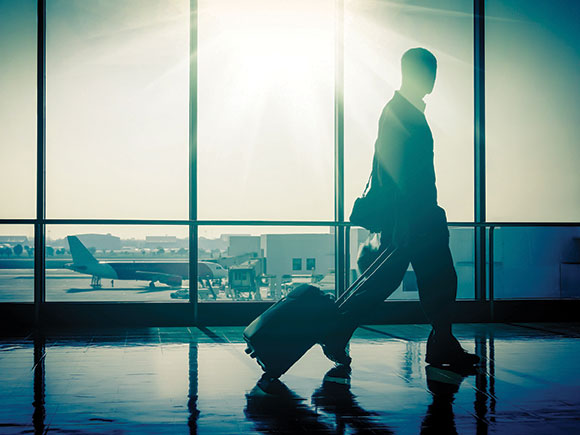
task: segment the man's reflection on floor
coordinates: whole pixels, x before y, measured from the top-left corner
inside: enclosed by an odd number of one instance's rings
[[[246,396],[247,403],[244,412],[247,418],[255,422],[257,431],[268,433],[293,433],[300,432],[305,433],[327,432],[331,429],[320,420],[320,415],[312,410],[304,403],[305,399],[297,395],[278,379],[273,379],[263,376]]]
[[[453,409],[453,404],[455,397],[463,380],[470,375],[475,375],[477,372],[475,366],[467,370],[463,370],[447,367],[443,368],[430,365],[425,366],[427,386],[432,395],[432,402],[429,406],[425,417],[421,426],[421,434],[457,434]]]
[[[327,375],[322,384],[312,395],[312,400],[315,410],[305,404],[306,400],[295,393],[278,379],[261,378],[253,389],[246,395],[247,405],[244,411],[246,417],[256,423],[256,430],[266,433],[275,433],[279,432],[288,433],[302,432],[309,433],[364,433],[389,434],[393,433],[387,426],[378,421],[378,414],[367,411],[360,407],[356,400],[356,396],[350,391],[350,385],[327,381]],[[328,415],[333,416],[332,420],[328,420]]]
[[[388,426],[379,421],[379,414],[365,410],[360,406],[350,388],[350,382],[345,382],[327,381],[328,378],[335,377],[335,367],[327,372],[320,388],[315,391],[312,396],[312,403],[318,408],[326,413],[334,415],[336,420],[336,433],[362,433],[385,434],[392,434],[393,432]]]

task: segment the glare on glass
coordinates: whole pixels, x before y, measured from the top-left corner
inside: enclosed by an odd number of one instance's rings
[[[36,0],[10,0],[0,2],[0,161],[2,165],[0,172],[0,218],[35,218],[36,188],[36,62],[37,33]]]
[[[487,215],[489,221],[577,222],[580,215],[580,148],[577,143],[580,132],[580,107],[578,100],[580,85],[578,74],[580,67],[580,40],[578,36],[578,17],[580,13],[580,3],[573,0],[555,3],[523,0],[489,0],[486,4],[486,145]]]
[[[189,1],[137,0],[90,2],[54,0],[47,3],[46,80],[46,176],[47,216],[53,218],[184,219],[188,218],[189,86]]]
[[[334,73],[334,1],[310,1],[252,0],[243,2],[232,0],[200,0],[198,4],[198,161],[197,174],[198,216],[203,219],[316,220],[333,219]]]
[[[369,176],[381,111],[401,85],[401,55],[410,48],[421,47],[431,51],[437,59],[437,76],[433,92],[425,98],[426,107],[425,114],[434,138],[434,156],[439,204],[446,209],[449,221],[473,221],[473,3],[461,0],[455,0],[442,3],[425,0],[410,2],[401,0],[382,2],[371,0],[345,1],[344,48],[345,72],[344,94],[345,126],[345,216],[349,216],[355,198],[361,195]]]

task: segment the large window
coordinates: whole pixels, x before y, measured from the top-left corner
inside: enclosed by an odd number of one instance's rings
[[[447,211],[449,219],[453,221],[473,221],[473,6],[471,2],[462,0],[435,2],[427,0],[415,1],[354,1],[346,1],[344,29],[345,82],[344,86],[345,122],[345,212],[348,216],[355,198],[361,194],[369,175],[381,111],[401,84],[401,57],[408,48],[422,47],[432,51],[439,63],[434,91],[425,98],[426,106],[425,114],[433,134],[438,201]]]
[[[199,4],[198,67],[198,218],[203,219],[222,219],[329,220],[333,218],[333,131],[334,53],[334,0],[309,1],[261,0],[201,0]]]
[[[577,221],[580,214],[580,148],[577,143],[580,136],[580,106],[578,102],[580,91],[578,72],[580,68],[580,40],[578,33],[578,22],[580,18],[580,2],[572,0],[553,2],[521,0],[491,0],[486,2],[487,10],[486,28],[487,184],[487,218],[492,221],[523,221],[542,222]]]
[[[502,227],[494,229],[494,295],[496,299],[513,299],[536,298],[545,299],[576,298],[580,297],[580,227],[568,227],[564,228],[552,227]]]
[[[36,168],[36,29],[36,0],[6,0],[0,2],[0,218],[35,218]]]
[[[188,108],[189,24],[188,1],[134,0],[89,2],[65,0],[48,0],[47,5],[47,23],[46,166],[47,218],[188,219]]]
[[[3,0],[0,9],[0,301],[35,302],[199,302],[277,301],[301,283],[313,283],[329,293],[341,291],[359,275],[355,258],[368,233],[344,221],[368,180],[381,111],[401,84],[401,57],[408,48],[425,47],[439,61],[434,91],[425,98],[425,115],[433,134],[438,200],[450,220],[450,244],[459,280],[458,299],[486,298],[483,278],[490,272],[495,297],[577,297],[579,237],[575,221],[580,214],[578,98],[580,61],[577,24],[580,7],[574,0],[551,3],[520,0],[315,0],[96,0]],[[410,266],[402,283],[390,299],[418,300],[415,274]],[[494,262],[486,266],[484,256],[486,243],[494,242]],[[486,71],[474,81],[474,68],[485,61]],[[493,237],[482,241],[480,227],[487,227]],[[487,14],[480,20],[473,10],[485,6]],[[473,198],[485,186],[487,198]],[[477,116],[483,104],[486,117]]]
[[[198,279],[198,295],[200,301],[251,301],[278,300],[301,284],[312,284],[318,286],[326,293],[335,294],[335,275],[334,230],[328,227],[300,226],[291,227],[277,226],[236,226],[232,227],[218,226],[201,226],[199,230],[198,252],[199,258]],[[316,266],[309,269],[307,265]]]
[[[34,293],[34,233],[32,225],[0,225],[0,302],[32,302]]]
[[[189,275],[189,244],[187,227],[179,226],[128,226],[51,225],[47,227],[46,246],[46,289],[47,301],[114,301],[155,302],[182,301],[188,299]]]

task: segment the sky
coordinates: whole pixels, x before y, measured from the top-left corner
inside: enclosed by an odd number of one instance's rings
[[[188,219],[188,128],[189,2],[152,0],[49,0],[47,8],[47,131],[46,183],[47,218]],[[334,84],[334,1],[199,0],[198,93],[198,218],[248,220],[333,220]],[[486,2],[488,218],[492,220],[555,221],[578,220],[580,209],[578,98],[580,85],[576,77],[580,62],[577,21],[580,5],[571,1],[559,9],[542,2],[490,0]],[[409,48],[419,46],[432,50],[438,60],[438,76],[434,92],[426,98],[426,117],[433,131],[439,200],[452,222],[473,220],[473,21],[471,3],[460,0],[414,1],[345,1],[345,216],[363,189],[369,174],[379,114],[400,84],[400,56]],[[0,160],[4,163],[0,172],[0,218],[33,218],[35,211],[36,81],[35,0],[0,0]],[[176,228],[122,227],[120,235],[172,234]],[[54,239],[76,228],[51,226]],[[205,235],[219,235],[221,229],[213,227]],[[14,232],[17,228],[1,227],[0,232]]]

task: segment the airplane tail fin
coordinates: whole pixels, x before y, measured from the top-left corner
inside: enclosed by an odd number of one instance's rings
[[[67,236],[68,241],[70,250],[74,264],[85,264],[98,263],[98,261],[82,243],[77,236]]]

